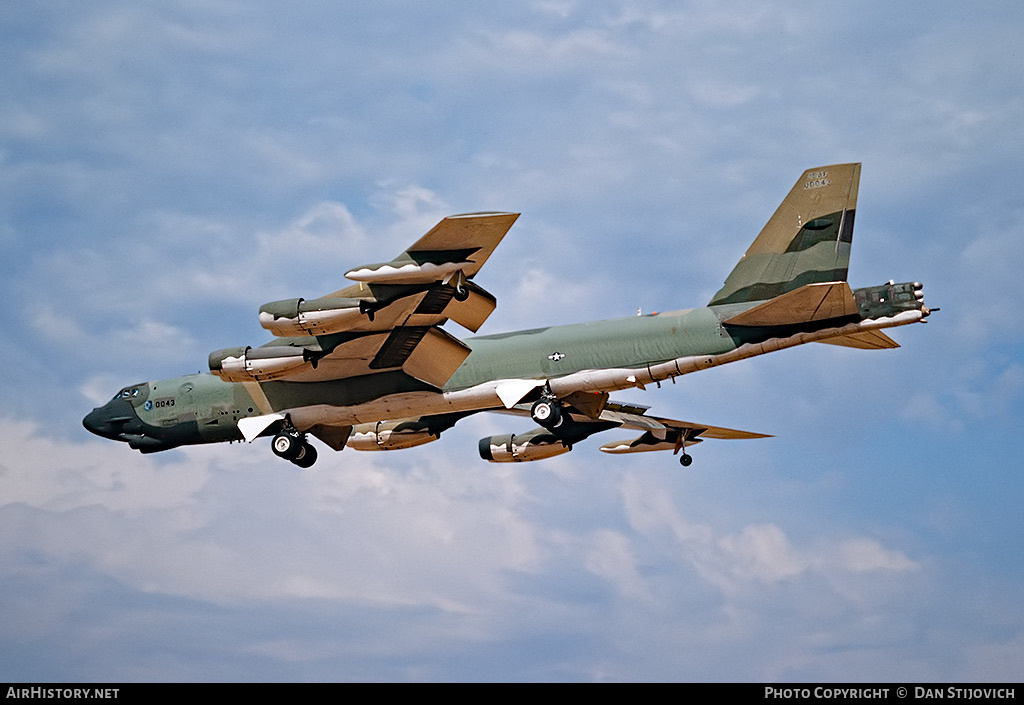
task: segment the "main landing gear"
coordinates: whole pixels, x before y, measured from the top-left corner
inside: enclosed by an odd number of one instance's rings
[[[545,396],[533,404],[531,411],[531,417],[537,424],[550,431],[554,431],[563,425],[565,418],[562,408],[555,398]]]
[[[531,409],[531,417],[537,424],[557,437],[568,450],[572,450],[573,444],[594,432],[580,432],[581,427],[572,421],[566,409],[558,400],[547,386],[540,399],[534,403]]]
[[[317,458],[317,451],[305,438],[304,434],[292,427],[290,423],[286,423],[285,427],[273,438],[272,449],[275,454],[291,462],[301,468],[309,468],[314,464]]]
[[[570,419],[565,408],[546,385],[540,397],[532,406],[530,413],[533,421],[562,440],[566,447],[571,449],[573,443],[601,429],[597,428],[588,432],[578,433],[579,424]],[[686,446],[701,442],[692,436],[688,437],[689,429],[682,428],[676,430],[674,454],[679,455],[679,463],[684,467],[689,467],[693,461],[693,457],[686,452]]]

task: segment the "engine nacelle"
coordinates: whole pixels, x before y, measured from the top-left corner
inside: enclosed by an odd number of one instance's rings
[[[282,377],[315,359],[317,355],[306,349],[287,346],[272,346],[255,348],[247,347],[231,348],[217,351],[209,355],[209,368],[212,373],[229,382],[267,381]]]
[[[437,440],[440,434],[433,433],[430,429],[420,422],[414,421],[388,421],[354,425],[346,445],[356,450],[367,451],[390,450],[415,447]]]
[[[372,315],[372,303],[361,299],[342,297],[325,297],[308,301],[301,298],[276,301],[260,306],[259,319],[261,326],[277,336],[286,337],[292,336],[323,335],[345,331],[365,321],[368,313]]]
[[[479,442],[479,451],[482,459],[492,462],[515,462],[532,461],[556,456],[567,452],[571,449],[559,438],[547,430],[539,428],[524,434],[509,434],[482,438]]]

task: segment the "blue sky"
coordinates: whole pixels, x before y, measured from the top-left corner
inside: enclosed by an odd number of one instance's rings
[[[0,414],[0,680],[227,680],[1019,680],[1024,656],[1024,577],[1021,461],[1024,384],[1021,264],[1024,260],[1024,73],[1020,3],[543,1],[501,4],[177,2],[155,5],[119,2],[12,4],[0,20],[0,270],[4,409]],[[847,161],[864,162],[850,276],[853,286],[919,280],[935,313],[928,325],[896,330],[900,350],[871,352],[812,345],[681,378],[676,385],[621,395],[664,415],[774,434],[770,441],[703,443],[686,471],[666,455],[605,457],[594,439],[548,462],[506,466],[483,463],[475,451],[480,436],[526,430],[530,423],[503,416],[469,418],[432,445],[393,453],[323,452],[316,467],[302,472],[272,456],[266,443],[192,448],[147,457],[84,432],[79,419],[125,384],[205,369],[209,351],[266,340],[255,313],[264,301],[332,292],[350,267],[393,257],[447,213],[511,209],[523,214],[477,280],[500,300],[483,333],[688,307],[706,302],[804,168]]]

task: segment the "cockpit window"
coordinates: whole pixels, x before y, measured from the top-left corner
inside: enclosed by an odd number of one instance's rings
[[[114,399],[129,399],[138,397],[140,393],[140,386],[136,385],[137,386],[127,387],[123,389],[115,395]]]

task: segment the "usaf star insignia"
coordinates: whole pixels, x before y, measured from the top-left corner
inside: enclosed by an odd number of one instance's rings
[[[546,357],[550,360],[557,363],[566,356],[566,354],[556,351]]]

